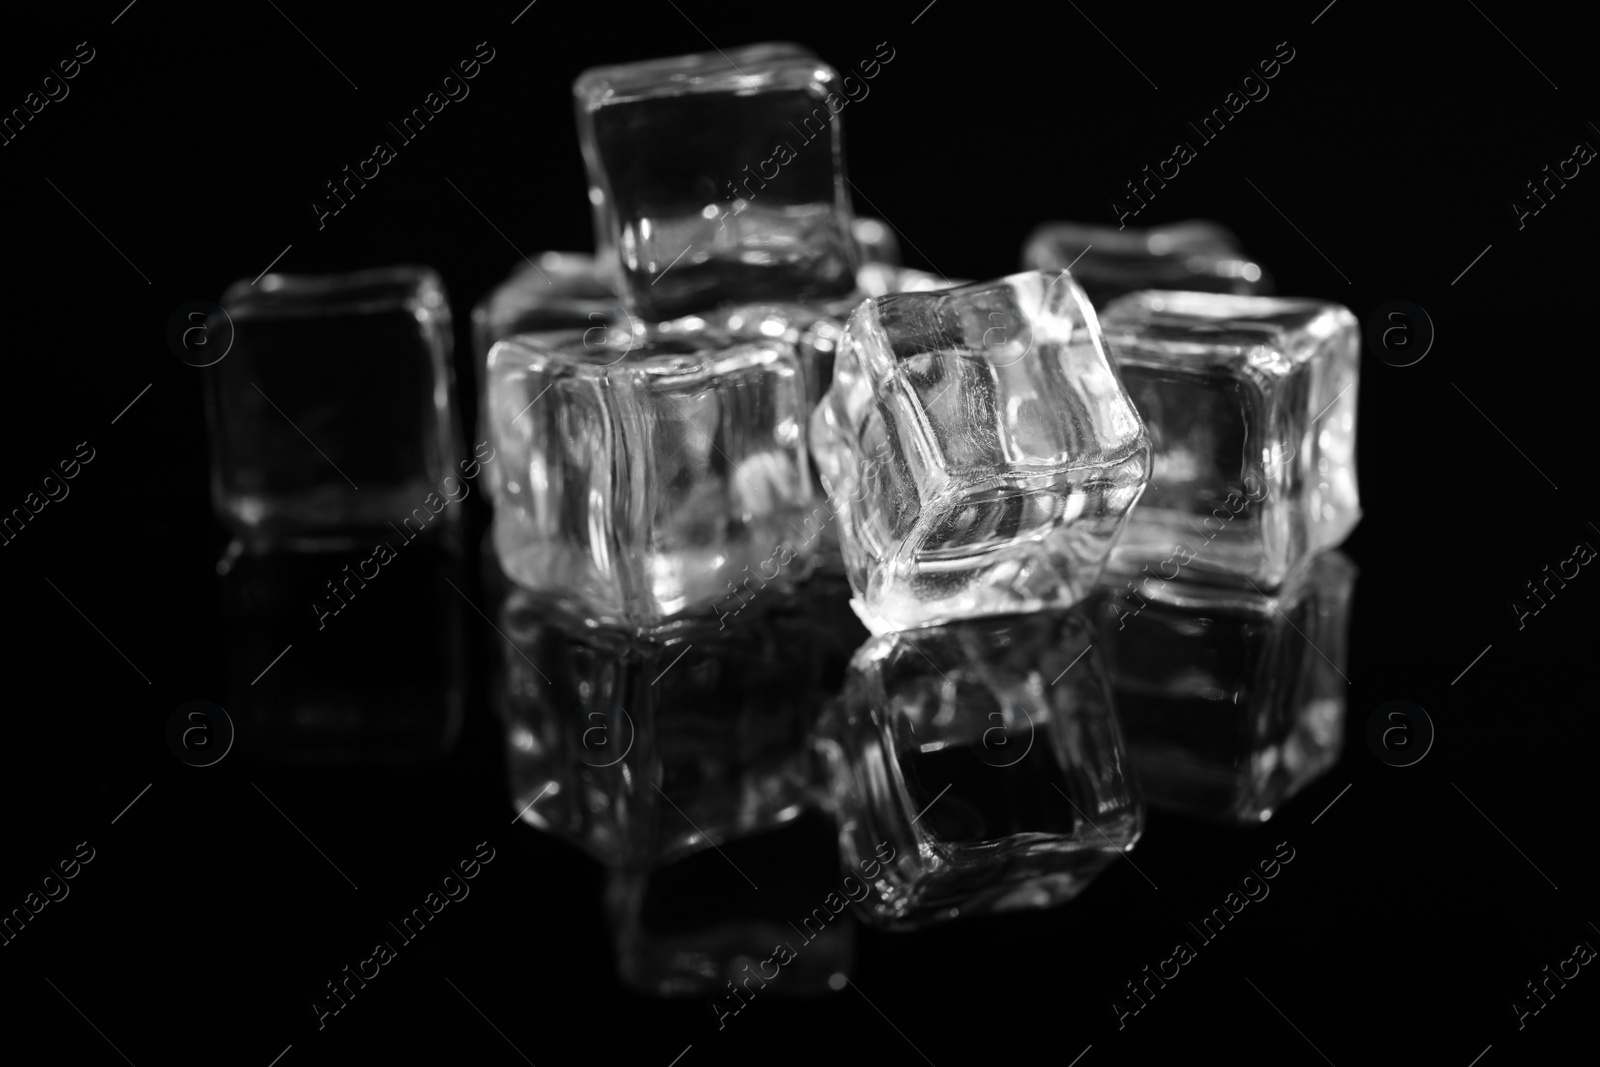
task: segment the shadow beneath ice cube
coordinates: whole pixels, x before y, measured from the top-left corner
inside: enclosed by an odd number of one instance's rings
[[[450,530],[411,540],[372,534],[388,551],[371,546],[356,550],[247,552],[235,541],[217,566],[225,620],[230,711],[236,722],[241,753],[259,762],[299,766],[404,765],[437,761],[452,752],[463,721],[463,605],[450,583],[462,584],[462,554]]]
[[[1342,746],[1348,684],[1344,671],[1349,613],[1357,569],[1341,552],[1328,552],[1311,559],[1272,597],[1187,585],[1169,594],[1172,603],[1134,600],[1103,591],[1094,602],[1101,642],[1107,650],[1121,722],[1145,798],[1152,808],[1205,819],[1251,823],[1263,821],[1337,762]]]

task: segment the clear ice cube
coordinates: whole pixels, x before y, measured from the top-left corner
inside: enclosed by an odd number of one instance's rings
[[[1361,517],[1354,457],[1360,345],[1357,319],[1341,305],[1313,300],[1149,290],[1116,300],[1100,315],[1107,343],[1151,437],[1154,453],[1150,482],[1112,556],[1112,569],[1271,592],[1305,557],[1341,543]]]
[[[496,660],[495,700],[507,730],[507,755],[513,805],[524,821],[573,844],[611,867],[632,869],[729,842],[785,823],[799,815],[813,786],[806,737],[826,697],[831,663],[843,657],[833,647],[834,637],[792,598],[771,592],[725,620],[694,620],[668,635],[644,636],[604,627],[551,621],[537,598],[501,579],[497,627],[506,639]]]
[[[971,280],[949,279],[927,272],[879,262],[863,263],[857,274],[858,289],[863,297],[879,297],[898,293],[935,291],[974,284]]]
[[[1349,609],[1357,569],[1336,550],[1315,557],[1275,596],[1220,597],[1214,589],[1174,581],[1164,597],[1147,588],[1158,581],[1108,583],[1096,607],[1100,642],[1110,662],[1119,717],[1146,801],[1152,807],[1222,821],[1262,822],[1337,761],[1342,747],[1348,688],[1344,672]]]
[[[812,451],[829,493],[857,613],[874,634],[975,616],[1067,606],[1087,595],[1147,478],[1150,442],[1103,346],[1094,312],[1069,275],[1032,272],[950,290],[893,295],[864,302],[851,316],[841,343],[832,386],[811,420]]]
[[[380,529],[410,513],[452,476],[460,451],[452,394],[450,310],[437,274],[422,267],[395,267],[338,275],[267,275],[254,284],[241,279],[225,293],[221,303],[233,325],[233,345],[224,359],[204,372],[212,458],[212,493],[216,511],[238,539],[253,550],[289,546],[361,545],[360,532]]]
[[[608,878],[606,905],[621,981],[632,990],[650,996],[711,997],[719,1030],[734,1026],[733,1019],[759,998],[791,999],[821,997],[843,989],[853,962],[856,921],[842,892],[836,830],[831,820],[813,811],[775,830],[647,869],[613,871]]]
[[[633,314],[648,321],[675,318],[726,302],[807,301],[843,296],[853,288],[856,254],[845,182],[839,113],[844,105],[838,74],[808,51],[791,44],[773,43],[588,70],[575,81],[580,140],[587,166],[600,255],[616,257],[620,296]]]
[[[1243,294],[1270,294],[1272,282],[1262,267],[1241,253],[1236,236],[1217,224],[1202,220],[1192,220],[1147,230],[1125,229],[1071,222],[1049,222],[1036,228],[1025,244],[1022,264],[1029,269],[1048,270],[1069,269],[1098,310],[1114,298],[1137,290],[1153,288]]]
[[[490,436],[501,466],[495,504],[495,546],[502,565],[512,578],[577,619],[647,630],[709,607],[752,576],[765,583],[788,588],[808,576],[813,548],[799,531],[813,499],[802,424],[807,411],[800,363],[792,345],[772,339],[723,347],[714,337],[643,342],[626,331],[522,335],[495,344],[488,359]]]
[[[1142,830],[1143,812],[1113,708],[1107,675],[1082,608],[976,621],[875,637],[857,652],[843,697],[831,707],[819,729],[818,752],[832,784],[845,867],[860,871],[870,891],[858,905],[865,919],[879,926],[907,929],[964,915],[1052,906],[1073,897],[1102,869],[1134,844]]]

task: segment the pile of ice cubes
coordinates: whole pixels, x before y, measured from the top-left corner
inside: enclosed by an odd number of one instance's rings
[[[633,987],[662,994],[749,993],[751,977],[781,996],[843,988],[854,918],[893,929],[1068,900],[1140,838],[1146,803],[1213,818],[1261,821],[1338,758],[1345,710],[1344,637],[1355,568],[1335,551],[1360,518],[1354,459],[1359,340],[1355,317],[1335,302],[1269,296],[1271,279],[1221,226],[1195,221],[1142,232],[1053,222],[1028,238],[1021,274],[970,284],[904,268],[885,224],[852,216],[844,174],[838,73],[797,45],[767,45],[588,70],[574,85],[598,251],[538,255],[482,301],[472,315],[496,563],[497,702],[506,726],[513,802],[523,819],[607,863],[620,970]],[[296,280],[277,276],[233,301],[239,354],[212,378],[218,508],[244,540],[402,520],[415,497],[457,472],[443,299],[429,272]],[[355,347],[390,370],[333,382],[302,341],[334,288]]]

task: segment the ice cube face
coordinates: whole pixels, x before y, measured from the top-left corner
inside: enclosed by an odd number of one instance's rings
[[[1031,234],[1024,248],[1023,266],[1036,270],[1070,269],[1096,308],[1102,308],[1112,299],[1140,289],[1167,289],[1242,294],[1270,294],[1272,281],[1261,266],[1242,254],[1235,235],[1217,224],[1199,219],[1147,230],[1123,229],[1069,222],[1055,222],[1042,225]]]
[[[803,436],[804,382],[793,346],[778,340],[722,347],[712,340],[643,342],[616,329],[608,333],[524,335],[496,343],[488,358],[490,435],[501,465],[496,493],[495,548],[506,573],[573,619],[650,630],[703,611],[748,580],[788,589],[808,575],[812,549],[797,531],[813,499]]]
[[[1238,598],[1221,595],[1214,589],[1175,582],[1161,600],[1143,588],[1156,580],[1107,585],[1096,607],[1101,643],[1111,665],[1118,712],[1144,795],[1150,806],[1191,816],[1224,821],[1261,822],[1337,762],[1341,748],[1349,684],[1344,674],[1349,613],[1356,569],[1337,551],[1315,556],[1274,598],[1250,593]]]
[[[1359,351],[1358,320],[1340,305],[1315,300],[1151,291],[1120,298],[1101,314],[1108,345],[1149,432],[1155,453],[1150,483],[1113,555],[1112,569],[1271,592],[1309,555],[1340,544],[1361,515],[1354,459]]]
[[[616,871],[609,876],[606,906],[622,982],[644,995],[713,997],[712,1007],[723,1029],[757,996],[785,999],[825,997],[843,989],[853,963],[856,922],[842,893],[836,831],[830,819],[813,812],[775,830],[643,870]]]
[[[799,815],[813,779],[805,740],[828,693],[821,688],[832,653],[830,635],[788,598],[772,592],[724,624],[700,619],[669,635],[645,636],[603,627],[556,624],[528,591],[510,586],[502,599],[497,626],[506,637],[496,675],[496,701],[506,725],[512,801],[524,821],[569,842],[618,870],[662,862],[781,825]]]
[[[254,551],[279,547],[366,544],[361,532],[385,528],[421,505],[454,471],[460,448],[452,395],[450,311],[443,288],[435,272],[422,267],[397,267],[337,275],[313,276],[269,274],[253,285],[242,279],[221,298],[234,329],[232,346],[224,360],[205,371],[212,458],[212,492],[215,509],[239,540]]]
[[[812,451],[829,491],[856,611],[874,634],[970,617],[1070,605],[1088,594],[1148,476],[1149,446],[1141,421],[1103,347],[1094,313],[1069,275],[1032,272],[945,291],[894,295],[865,302],[850,316],[829,390],[811,420]]]
[[[1052,906],[1071,897],[1140,836],[1143,812],[1112,706],[1108,680],[1085,613],[1076,609],[959,623],[872,638],[856,655],[843,698],[830,709],[819,732],[818,751],[833,787],[844,866],[860,872],[869,890],[858,909],[873,924],[904,930],[968,914]]]
[[[588,70],[574,82],[581,145],[587,166],[600,255],[616,257],[620,296],[630,312],[646,320],[670,319],[725,303],[814,300],[842,296],[853,288],[856,253],[845,186],[839,112],[844,106],[837,73],[806,50],[790,44],[761,44],[735,49]]]

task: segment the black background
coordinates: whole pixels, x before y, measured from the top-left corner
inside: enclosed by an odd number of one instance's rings
[[[1509,603],[1526,581],[1600,537],[1593,507],[1589,239],[1600,216],[1600,180],[1586,168],[1519,231],[1508,199],[1582,139],[1598,145],[1591,25],[1567,5],[1444,4],[1424,15],[1361,1],[1168,7],[904,1],[876,4],[535,3],[434,5],[182,4],[113,1],[3,17],[0,106],[9,109],[84,39],[96,57],[0,154],[10,295],[1,507],[9,510],[84,439],[97,459],[0,554],[7,617],[1,906],[8,910],[83,839],[98,856],[0,957],[6,1044],[77,1063],[260,1063],[399,1062],[441,1055],[489,1063],[578,1061],[678,1062],[957,1062],[1028,1055],[1059,1063],[1225,1056],[1290,1063],[1414,1060],[1548,1063],[1592,1021],[1600,981],[1588,967],[1519,1032],[1510,1000],[1581,939],[1598,946],[1591,762],[1599,737],[1586,677],[1600,580],[1586,569],[1520,631]],[[164,735],[172,708],[225,693],[215,562],[226,540],[210,515],[201,380],[164,342],[171,311],[266,268],[309,273],[415,261],[438,268],[453,295],[460,381],[469,373],[467,311],[525,251],[590,248],[591,227],[568,87],[586,66],[708,49],[789,38],[846,69],[888,40],[896,56],[843,116],[857,209],[898,227],[908,264],[973,279],[1014,271],[1024,235],[1043,219],[1113,220],[1107,202],[1284,40],[1296,58],[1137,218],[1140,225],[1203,216],[1228,224],[1286,292],[1340,300],[1362,317],[1393,298],[1426,307],[1439,334],[1426,360],[1401,369],[1364,355],[1358,447],[1365,519],[1345,548],[1361,567],[1351,639],[1347,739],[1341,763],[1261,828],[1235,831],[1153,814],[1133,867],[1120,862],[1065,908],[860,940],[856,986],[819,1005],[760,1001],[720,1033],[704,1002],[648,1002],[618,989],[603,925],[598,867],[509,819],[499,731],[476,692],[460,747],[445,764],[417,773],[269,771],[235,757],[201,770],[175,760]],[[372,930],[485,837],[498,851],[470,898],[319,1033],[305,1001],[370,943]],[[1298,851],[1272,889],[1119,1033],[1109,1002],[1280,840]],[[320,232],[306,202],[484,39],[496,53],[470,88]],[[1426,707],[1439,733],[1428,758],[1404,770],[1383,765],[1363,739],[1369,713],[1392,698]],[[355,891],[259,795],[265,792],[357,885]],[[479,671],[494,635],[466,615]]]

